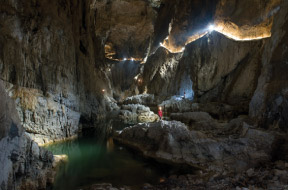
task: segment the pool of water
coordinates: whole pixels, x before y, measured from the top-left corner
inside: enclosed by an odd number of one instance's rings
[[[62,154],[67,154],[69,160],[67,164],[59,169],[53,189],[56,190],[65,190],[80,189],[93,184],[102,183],[110,183],[116,187],[130,186],[134,189],[138,189],[143,186],[144,183],[156,184],[170,175],[179,174],[193,173],[193,169],[182,166],[173,166],[161,163],[145,158],[138,153],[126,147],[116,143],[110,136],[111,132],[116,129],[119,130],[126,126],[116,122],[110,121],[106,123],[99,124],[98,130],[94,129],[85,130],[81,136],[75,140],[58,143],[45,147],[57,155]]]

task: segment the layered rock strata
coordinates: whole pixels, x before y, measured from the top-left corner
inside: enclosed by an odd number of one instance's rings
[[[22,126],[13,102],[6,93],[3,85],[1,81],[0,86],[0,160],[0,168],[1,166],[0,178],[1,190],[5,190],[16,189],[14,190],[27,189],[33,190],[40,189],[44,189],[52,184],[54,175],[52,170],[53,154],[40,147],[29,137]]]
[[[1,79],[7,83],[6,88],[17,103],[17,107],[22,123],[25,128],[37,142],[43,143],[56,140],[68,138],[76,135],[79,128],[84,125],[89,125],[93,126],[97,120],[105,117],[107,113],[115,108],[113,98],[110,98],[111,94],[111,85],[107,70],[107,65],[104,64],[104,46],[102,47],[100,38],[95,35],[95,9],[91,8],[92,1],[38,1],[32,1],[8,1],[2,2],[0,10],[0,29],[1,33],[0,38],[0,67]],[[105,94],[101,91],[105,88]]]

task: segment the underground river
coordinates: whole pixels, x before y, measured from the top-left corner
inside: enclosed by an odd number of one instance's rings
[[[195,173],[192,168],[185,166],[173,166],[169,164],[160,163],[144,157],[139,153],[114,141],[111,134],[116,130],[120,130],[128,126],[116,121],[111,120],[100,124],[96,128],[86,129],[80,134],[78,139],[57,143],[45,147],[55,155],[60,155],[64,154],[68,155],[68,163],[62,166],[57,173],[53,190],[77,190],[84,189],[94,184],[103,183],[109,183],[116,187],[128,186],[133,189],[140,189],[146,183],[152,184],[154,185],[159,183],[167,177],[171,175],[179,175],[191,173]]]

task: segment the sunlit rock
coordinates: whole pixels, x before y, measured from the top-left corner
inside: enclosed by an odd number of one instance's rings
[[[150,111],[150,108],[139,104],[129,104],[127,105],[122,105],[119,116],[121,120],[122,120],[126,123],[131,124],[143,123],[152,122],[158,121],[159,119],[158,115],[154,114],[154,112]]]
[[[66,164],[68,161],[68,156],[66,155],[54,155],[53,167],[56,168],[60,165],[62,164]]]

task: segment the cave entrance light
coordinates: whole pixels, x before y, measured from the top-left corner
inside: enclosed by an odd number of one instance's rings
[[[211,32],[215,30],[215,26],[212,24],[211,23],[208,27],[208,30]]]
[[[250,41],[259,40],[271,37],[272,22],[268,19],[262,23],[255,25],[248,26],[246,25],[242,26],[238,26],[238,25],[230,21],[224,21],[223,19],[219,19],[215,21],[214,22],[214,23],[209,24],[206,28],[201,31],[201,30],[188,37],[187,36],[186,42],[182,45],[184,46],[175,46],[172,41],[173,37],[169,36],[168,35],[160,45],[161,46],[165,48],[171,53],[182,53],[185,49],[186,45],[187,45],[201,38],[214,31],[215,31],[222,34],[228,38],[237,41]]]

